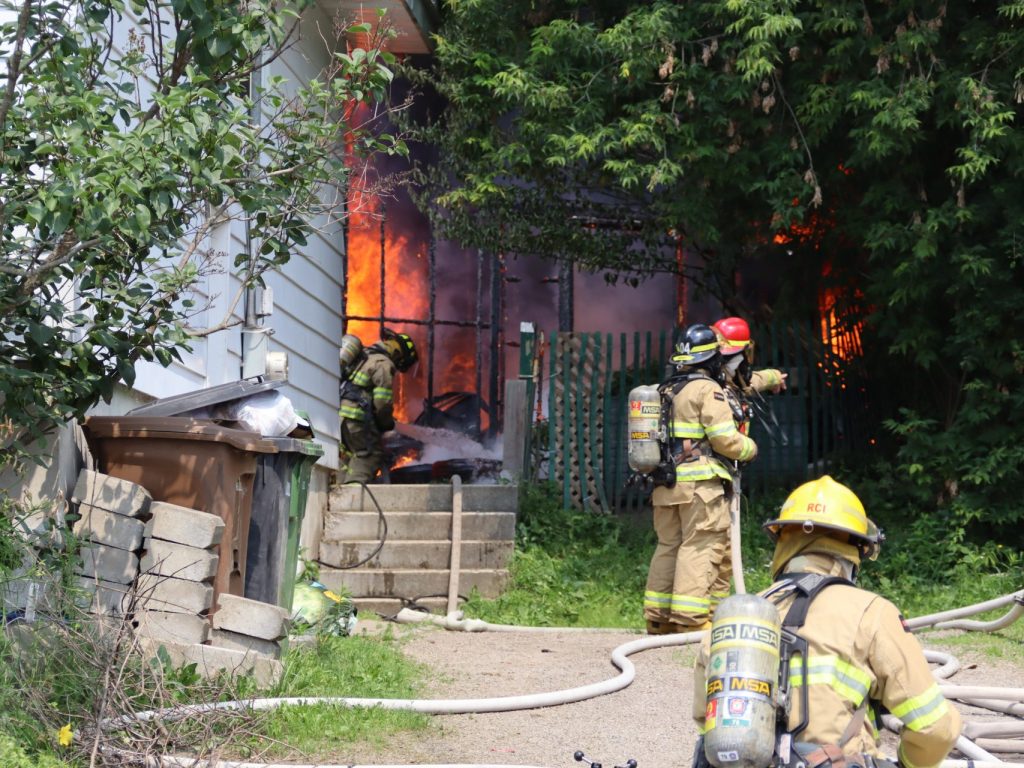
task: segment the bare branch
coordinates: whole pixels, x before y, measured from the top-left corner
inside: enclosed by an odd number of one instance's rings
[[[244,282],[237,290],[229,306],[225,309],[224,318],[217,324],[208,328],[203,329],[189,330],[189,335],[196,338],[205,338],[219,331],[243,324],[243,319],[233,317],[234,314],[245,293],[247,287]]]
[[[8,66],[8,76],[3,99],[0,103],[0,125],[6,125],[7,115],[13,103],[23,55],[22,49],[25,39],[32,8],[32,0],[25,0],[18,17],[18,23],[13,51]]]

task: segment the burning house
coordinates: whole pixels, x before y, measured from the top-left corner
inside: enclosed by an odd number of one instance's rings
[[[371,181],[405,170],[389,158],[365,186],[354,184],[348,190],[346,221],[323,226],[307,247],[268,279],[274,310],[256,328],[269,350],[287,353],[291,366],[286,392],[310,412],[313,429],[325,448],[321,486],[337,463],[339,431],[337,349],[343,334],[352,333],[371,345],[385,326],[411,335],[420,351],[419,368],[397,378],[395,395],[398,436],[389,442],[391,480],[440,479],[458,473],[466,479],[492,473],[501,457],[496,438],[502,429],[504,382],[520,374],[519,328],[525,321],[546,332],[614,334],[614,363],[603,349],[602,376],[619,375],[621,368],[659,373],[659,345],[641,340],[642,332],[672,329],[687,322],[715,319],[723,310],[712,298],[687,289],[687,281],[667,273],[650,278],[638,288],[607,284],[603,276],[521,255],[477,252],[434,237],[428,221],[401,186],[382,188]],[[235,380],[244,364],[246,343],[225,333],[197,343],[193,353],[167,372],[143,365],[136,389],[145,396],[161,397]],[[285,76],[299,78],[322,63],[322,33],[338,16],[356,20],[376,12],[349,0],[332,0],[317,5],[303,17],[298,47],[280,62]],[[387,4],[389,20],[399,34],[388,47],[400,56],[429,54],[429,36],[437,21],[436,7],[428,0],[399,0]],[[859,340],[840,316],[846,305],[837,294],[822,293],[818,341],[836,354],[813,354],[830,382],[835,361],[857,353]],[[557,370],[551,341],[543,336],[537,349],[544,356],[533,416],[540,420],[549,416],[548,383]],[[210,277],[211,314],[231,293],[230,276]],[[680,264],[695,259],[670,232],[665,242]],[[214,245],[227,254],[243,235],[225,230]],[[610,421],[606,441],[611,455],[617,427]],[[617,387],[595,384],[607,400]],[[761,362],[786,363],[781,345],[776,360]],[[364,41],[353,39],[340,42],[354,48]]]

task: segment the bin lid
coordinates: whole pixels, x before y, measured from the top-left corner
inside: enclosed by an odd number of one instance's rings
[[[285,437],[263,437],[262,439],[267,441],[273,444],[279,453],[302,453],[306,455],[320,457],[324,455],[324,449],[322,445],[310,439],[301,439]]]
[[[201,408],[235,400],[254,394],[279,388],[287,383],[285,379],[257,381],[253,379],[246,379],[156,400],[128,411],[128,416],[146,416],[150,417],[175,416]]]
[[[226,443],[239,450],[260,453],[277,453],[278,449],[271,439],[264,438],[257,433],[220,426],[211,421],[199,420],[183,417],[120,416],[91,416],[86,419],[82,426],[88,437],[96,439],[109,439],[126,438],[190,440]]]

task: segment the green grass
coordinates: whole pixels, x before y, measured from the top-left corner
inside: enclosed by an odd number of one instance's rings
[[[996,632],[941,632],[925,631],[917,634],[921,642],[925,647],[940,646],[956,654],[961,651],[969,652],[993,661],[1002,661],[1024,666],[1024,619],[1019,619],[1016,623]],[[1005,609],[969,618],[976,620],[989,620],[1003,616]]]
[[[283,697],[316,696],[371,698],[416,698],[422,694],[423,670],[402,655],[398,641],[388,632],[381,636],[326,637],[319,643],[290,649],[286,657],[285,678],[267,695]],[[269,748],[266,739],[253,740],[248,749],[268,757],[283,757],[300,753],[306,755],[322,754],[357,744],[380,745],[397,732],[423,730],[429,726],[430,717],[419,713],[373,708],[356,708],[326,705],[284,707],[268,713],[262,725],[262,735],[274,741]]]
[[[487,600],[473,594],[465,606],[466,615],[492,622],[540,626],[643,628],[642,599],[649,565],[657,540],[649,523],[641,526],[616,517],[562,509],[559,490],[548,485],[522,486],[523,497],[517,531],[516,551],[510,566],[511,584],[498,599]],[[769,518],[759,509],[744,512],[742,537],[746,586],[750,592],[768,586],[767,566],[771,558],[771,543],[760,529],[760,520]]]
[[[164,696],[154,701],[152,689],[134,694],[136,711],[155,706],[240,698],[314,696],[369,698],[417,698],[423,694],[423,670],[403,656],[397,640],[388,632],[378,637],[326,637],[319,643],[294,648],[286,655],[285,676],[273,689],[259,691],[251,678],[201,680],[191,667],[164,673]],[[260,715],[243,730],[228,720],[207,731],[200,720],[190,719],[173,728],[172,750],[201,752],[217,747],[222,753],[245,758],[291,758],[308,755],[329,755],[356,745],[380,745],[392,734],[426,729],[432,720],[424,714],[380,709],[319,705],[286,707]],[[51,768],[87,765],[84,742],[67,751],[56,746],[57,728],[69,721],[78,732],[79,716],[95,707],[95,695],[103,686],[89,674],[91,669],[75,671],[62,663],[63,653],[52,659],[53,644],[45,646],[37,663],[14,674],[14,648],[0,636],[0,768]],[[24,703],[26,685],[53,708],[52,717],[41,718]],[[132,685],[139,680],[133,675],[128,681]]]
[[[517,527],[516,550],[510,565],[511,585],[498,599],[489,601],[473,594],[464,607],[466,615],[492,622],[536,626],[562,626],[639,628],[643,626],[642,597],[650,557],[656,541],[650,527],[638,528],[613,517],[562,509],[560,494],[550,485],[522,486],[523,501]]]

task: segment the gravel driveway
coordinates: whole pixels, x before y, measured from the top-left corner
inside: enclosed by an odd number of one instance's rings
[[[690,719],[692,646],[647,650],[629,657],[636,667],[636,680],[622,691],[572,704],[512,712],[438,716],[429,735],[398,736],[386,750],[358,758],[363,763],[502,763],[553,768],[581,765],[572,759],[576,749],[609,768],[633,757],[641,768],[689,765],[697,730]],[[617,676],[619,671],[610,661],[612,649],[642,636],[630,632],[490,633],[464,633],[429,627],[411,628],[403,647],[408,656],[435,671],[430,698],[485,698],[553,691],[585,685]]]

